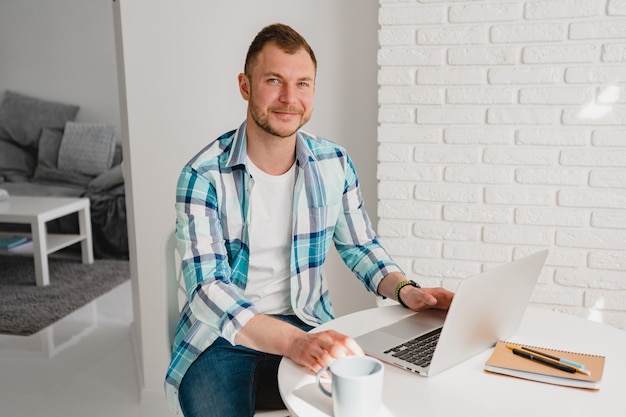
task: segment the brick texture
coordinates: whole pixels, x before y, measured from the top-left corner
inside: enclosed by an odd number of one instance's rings
[[[379,0],[379,95],[378,234],[409,277],[429,286],[442,286],[454,290],[462,278],[546,248],[551,251],[531,301],[533,305],[590,318],[626,330],[626,0],[524,0],[520,1],[408,0]]]

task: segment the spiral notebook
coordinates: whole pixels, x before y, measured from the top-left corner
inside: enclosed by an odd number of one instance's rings
[[[490,357],[485,364],[485,370],[491,372],[530,380],[559,385],[590,389],[599,389],[603,373],[605,360],[604,356],[558,350],[530,345],[521,345],[517,343],[502,341],[498,341]],[[584,369],[590,371],[590,375],[579,373],[568,373],[516,355],[506,345],[523,346],[584,365]]]

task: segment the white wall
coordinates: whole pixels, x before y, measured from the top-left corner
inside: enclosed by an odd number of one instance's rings
[[[393,256],[401,260],[413,278],[426,284],[455,288],[460,278],[543,248],[551,250],[531,303],[626,328],[626,5],[625,0],[461,1],[432,0],[425,2],[380,0],[380,9],[379,102],[379,233]]]
[[[110,0],[27,0],[1,0],[0,5],[0,96],[7,90],[44,99],[79,105],[78,121],[112,123],[119,127],[120,119],[114,42],[113,17]]]
[[[200,149],[223,132],[236,127],[244,120],[246,104],[238,94],[237,75],[242,69],[248,45],[262,26],[280,21],[291,25],[309,40],[318,58],[317,92],[313,117],[305,129],[343,144],[350,151],[359,172],[366,204],[374,221],[376,217],[376,130],[377,122],[376,83],[377,19],[378,5],[375,0],[354,0],[337,2],[330,0],[252,2],[241,0],[218,2],[195,0],[180,2],[144,0],[121,0],[114,3],[117,17],[122,104],[124,140],[131,247],[136,256],[131,259],[138,347],[141,351],[141,373],[146,394],[162,392],[163,378],[169,355],[165,334],[165,309],[162,283],[168,270],[166,247],[174,225],[174,197],[176,180],[182,166]],[[374,305],[374,301],[345,267],[339,266],[336,259],[328,269],[331,275],[349,278],[344,285],[334,282],[334,287],[349,295],[349,303],[338,306],[341,313]]]

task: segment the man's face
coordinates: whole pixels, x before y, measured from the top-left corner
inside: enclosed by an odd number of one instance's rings
[[[290,137],[311,118],[315,84],[315,67],[312,60],[305,50],[301,49],[294,54],[289,54],[280,49],[275,43],[271,42],[264,46],[252,66],[249,77],[243,74],[239,76],[240,91],[244,99],[248,101],[248,115],[254,124],[264,132],[273,136],[283,138]]]

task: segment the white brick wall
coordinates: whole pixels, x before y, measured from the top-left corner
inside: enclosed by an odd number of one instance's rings
[[[546,247],[551,251],[531,303],[536,305],[594,319],[626,330],[626,0],[379,0],[379,162],[379,235],[410,277],[426,285],[441,285],[454,290],[459,279]]]

